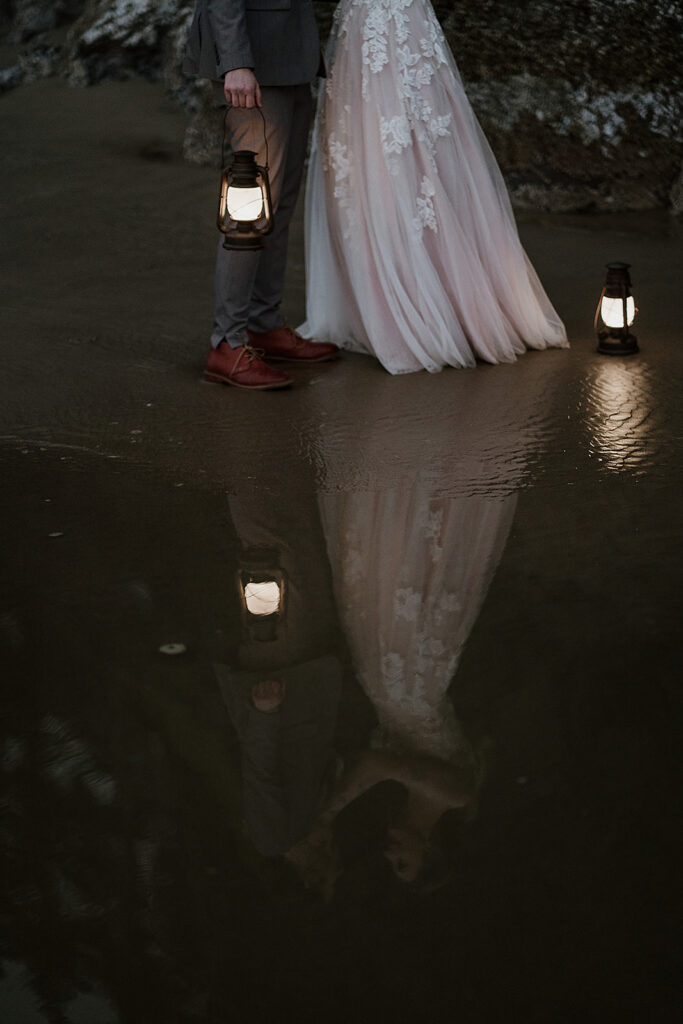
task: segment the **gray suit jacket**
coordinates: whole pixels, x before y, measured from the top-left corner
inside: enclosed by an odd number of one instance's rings
[[[184,72],[219,81],[228,71],[244,67],[252,68],[261,86],[287,86],[312,82],[321,69],[321,53],[318,32],[311,0],[198,0],[189,36],[183,67]]]

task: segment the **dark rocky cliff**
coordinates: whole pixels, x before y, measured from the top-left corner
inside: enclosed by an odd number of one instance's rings
[[[502,167],[516,206],[562,211],[667,208],[674,213],[683,212],[682,135],[683,90],[680,57],[683,34],[683,4],[678,0],[527,0],[440,0],[434,5],[456,57],[473,104]],[[193,6],[191,0],[0,0],[0,16],[8,42],[14,46],[17,57],[0,72],[0,91],[52,74],[64,75],[74,86],[94,85],[105,79],[138,75],[163,79],[170,92],[188,108],[190,119],[185,144],[186,157],[200,162],[216,160],[216,118],[204,87],[184,79],[178,67]],[[326,30],[333,11],[328,4],[316,4],[322,29]]]

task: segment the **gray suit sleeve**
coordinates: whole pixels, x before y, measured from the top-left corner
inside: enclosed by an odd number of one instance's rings
[[[207,10],[217,51],[218,74],[222,78],[227,72],[240,68],[254,68],[254,62],[247,28],[245,0],[207,0]]]

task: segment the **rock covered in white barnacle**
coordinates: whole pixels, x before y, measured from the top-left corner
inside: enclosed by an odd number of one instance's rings
[[[435,0],[434,4],[462,74],[466,90],[504,172],[515,206],[553,210],[616,210],[667,207],[674,212],[673,190],[681,172],[683,149],[680,127],[683,120],[683,83],[679,55],[671,40],[683,38],[683,6],[670,0],[648,0],[648,4],[624,0],[521,0],[513,5],[506,0]]]
[[[0,22],[12,19],[9,36],[11,42],[25,43],[35,37],[51,31],[63,24],[74,20],[81,12],[87,0],[53,0],[49,3],[44,0],[0,0]]]
[[[88,85],[109,78],[124,77],[131,74],[139,74],[154,78],[161,74],[166,65],[171,64],[177,55],[173,43],[179,31],[185,36],[194,5],[185,0],[89,0],[81,17],[74,25],[69,36],[69,78],[73,84]]]
[[[548,80],[526,73],[499,80],[477,80],[467,83],[467,93],[504,170],[515,206],[558,211],[589,209],[641,209],[667,205],[667,197],[679,172],[683,138],[683,95],[666,89],[634,86],[609,90],[596,81],[577,84],[562,78]],[[653,175],[652,160],[656,161],[657,172]]]
[[[174,25],[179,15],[183,9],[191,10],[191,5],[181,0],[112,0],[100,0],[90,6],[92,22],[89,28],[79,32],[81,46],[85,49],[116,45],[129,49],[156,47],[164,30]]]
[[[43,3],[38,0],[18,0],[14,14],[14,21],[11,39],[18,42],[25,42],[36,36],[54,29],[57,25],[59,16],[58,4],[49,4]]]

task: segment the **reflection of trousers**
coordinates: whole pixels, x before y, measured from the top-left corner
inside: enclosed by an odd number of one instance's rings
[[[216,264],[214,325],[210,343],[215,347],[224,339],[234,348],[246,342],[246,328],[263,332],[280,327],[283,321],[280,311],[284,282],[289,226],[300,188],[312,111],[312,100],[310,84],[262,88],[262,110],[265,118],[271,194],[274,212],[274,227],[263,250],[246,252],[225,250],[220,240]],[[257,154],[257,164],[264,166],[266,158],[263,121],[257,111],[232,108],[227,115],[228,140],[233,151],[249,149]]]

